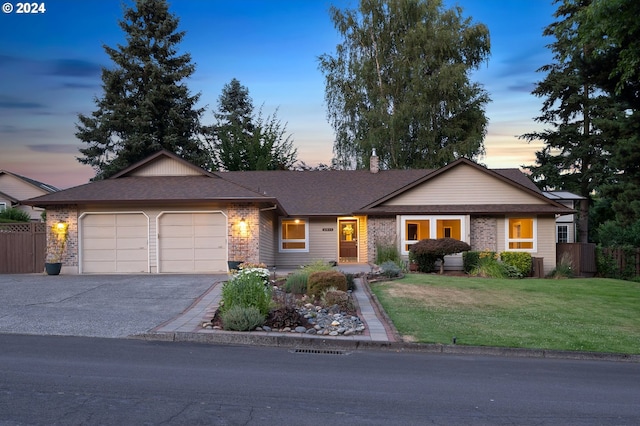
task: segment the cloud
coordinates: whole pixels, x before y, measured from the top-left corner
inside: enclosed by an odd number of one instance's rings
[[[521,82],[523,83],[519,83],[507,86],[507,88],[509,91],[526,93],[530,94],[536,87],[536,83],[532,82]]]
[[[32,151],[43,153],[70,154],[78,154],[78,146],[73,144],[37,144],[33,145],[26,145]]]
[[[72,83],[74,82],[66,82],[61,85],[61,88],[66,89],[93,89],[100,88],[100,85],[96,84]]]
[[[74,77],[92,77],[100,74],[101,66],[95,63],[83,60],[75,59],[58,59],[51,61],[52,67],[51,75],[57,76]]]
[[[35,109],[44,108],[45,106],[44,104],[17,99],[16,98],[4,95],[0,95],[0,109]]]

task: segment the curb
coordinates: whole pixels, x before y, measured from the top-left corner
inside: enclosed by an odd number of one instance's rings
[[[133,336],[129,338],[150,341],[179,342],[185,342],[205,344],[261,346],[322,351],[346,351],[350,352],[367,350],[380,351],[475,356],[489,356],[519,358],[536,358],[601,361],[640,363],[640,355],[591,352],[581,352],[512,348],[433,344],[424,344],[404,342],[382,342],[363,340],[345,340],[274,335],[262,335],[234,332],[220,332],[207,334],[201,333],[173,332],[175,333],[147,333]]]

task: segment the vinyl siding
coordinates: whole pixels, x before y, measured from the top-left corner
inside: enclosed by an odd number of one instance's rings
[[[384,203],[384,205],[460,205],[501,204],[545,204],[546,201],[529,194],[514,186],[468,165],[460,165],[439,176],[434,178],[415,188],[411,189]]]
[[[49,193],[32,185],[31,185],[24,181],[11,175],[4,173],[0,174],[0,191],[13,198],[19,200],[23,200],[47,194]],[[7,203],[8,208],[11,203]]]
[[[161,158],[139,169],[134,170],[129,176],[192,176],[202,175],[202,173],[195,169],[173,159],[164,157],[166,158]]]
[[[337,261],[337,218],[332,218],[325,219],[309,218],[309,252],[280,252],[278,248],[276,263],[277,266],[292,267],[296,267],[311,263],[318,260],[329,261]],[[326,228],[331,228],[333,231],[322,231]],[[279,244],[277,235],[276,237],[277,244]]]
[[[275,265],[276,261],[275,253],[278,239],[277,237],[278,221],[275,212],[272,210],[270,211],[261,212],[260,217],[259,240],[259,261],[269,266]]]

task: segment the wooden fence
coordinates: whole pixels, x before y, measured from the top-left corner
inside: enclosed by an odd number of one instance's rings
[[[556,247],[556,263],[559,264],[569,261],[575,275],[583,277],[593,277],[597,272],[597,268],[595,252],[595,244],[591,243],[558,243]]]
[[[640,248],[632,249],[632,253],[626,254],[624,249],[620,248],[607,247],[602,249],[602,254],[612,259],[615,267],[621,272],[625,271],[629,274],[636,276],[640,276]]]
[[[8,274],[21,273],[36,273],[44,271],[44,267],[46,252],[46,225],[43,223],[33,223],[22,223],[0,224],[0,273]]]

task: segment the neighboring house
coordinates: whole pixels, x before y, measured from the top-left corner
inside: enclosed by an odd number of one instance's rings
[[[29,200],[27,204],[47,208],[47,222],[65,221],[69,224],[69,236],[63,273],[213,273],[227,270],[227,261],[262,262],[270,266],[291,267],[319,260],[335,261],[342,263],[374,263],[377,245],[395,245],[406,260],[410,245],[423,238],[453,237],[468,242],[474,250],[525,251],[543,259],[546,273],[556,266],[555,216],[573,213],[569,208],[544,196],[525,174],[516,169],[491,170],[463,158],[437,170],[378,170],[378,157],[371,157],[372,170],[207,172],[166,151],[161,151],[105,180],[90,183]],[[450,268],[462,268],[462,262],[460,254],[445,263]]]
[[[578,236],[578,213],[568,213],[570,214],[561,215],[556,218],[556,243],[574,243],[579,241]],[[546,197],[559,203],[573,210],[578,211],[580,210],[580,204],[588,198],[566,191],[543,191],[543,193]]]
[[[50,185],[4,170],[0,170],[0,210],[7,208],[15,208],[24,211],[30,215],[32,221],[40,221],[43,209],[36,207],[19,204],[23,200],[58,191],[58,189]]]

